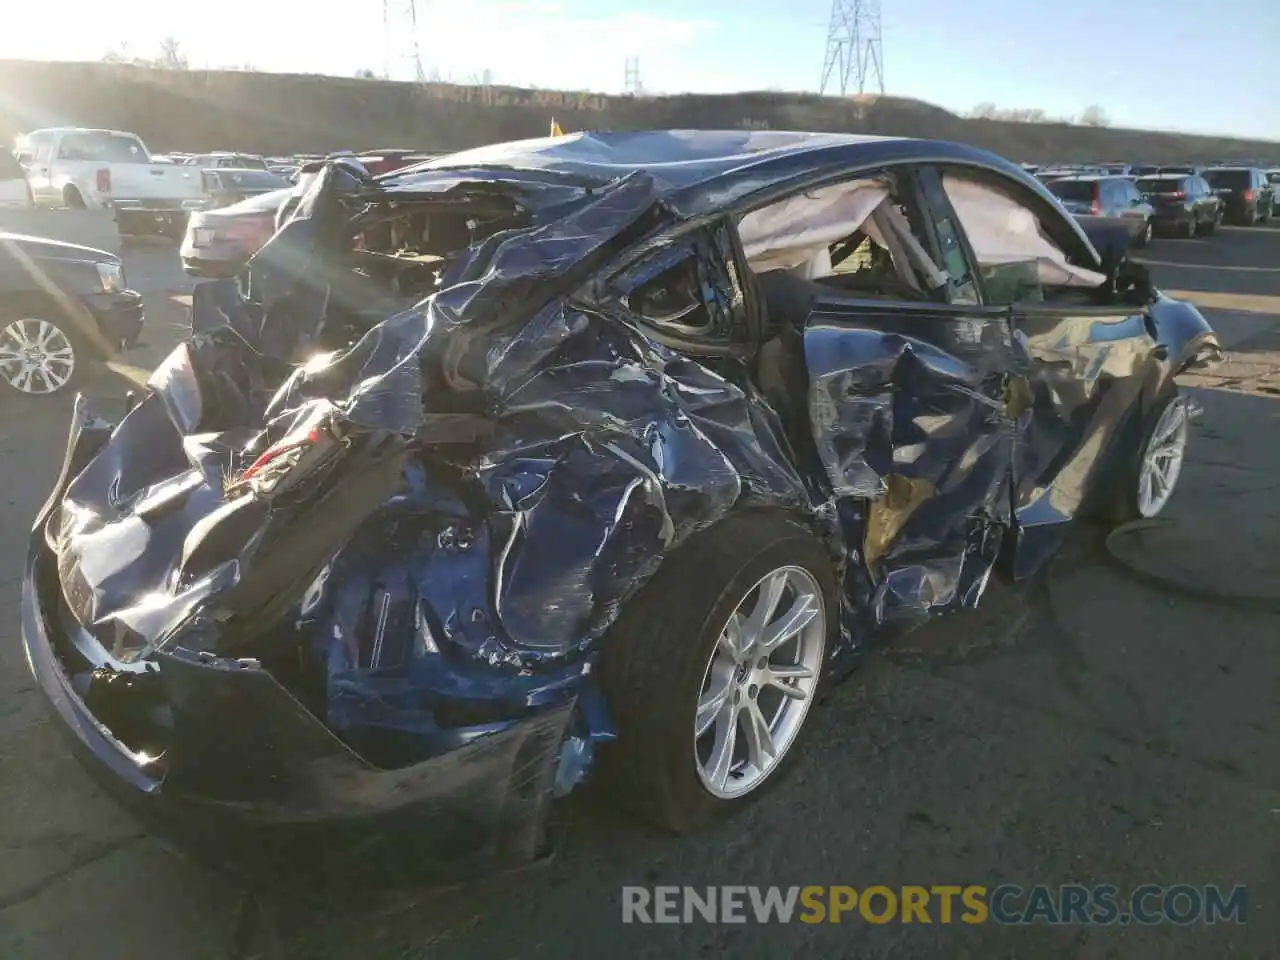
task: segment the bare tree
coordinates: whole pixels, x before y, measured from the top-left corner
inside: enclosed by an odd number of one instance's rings
[[[372,70],[368,68],[361,68],[355,71],[354,76],[360,79],[368,79],[370,80],[377,79],[376,73]]]
[[[1094,127],[1106,127],[1110,126],[1110,120],[1106,112],[1100,105],[1093,104],[1086,107],[1082,112],[1078,121],[1082,125]]]

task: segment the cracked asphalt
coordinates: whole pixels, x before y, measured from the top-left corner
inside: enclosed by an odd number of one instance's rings
[[[1161,286],[1202,304],[1231,354],[1223,367],[1184,380],[1204,408],[1170,515],[1180,522],[1144,560],[1170,583],[1140,582],[1109,558],[1096,534],[1083,532],[1068,544],[1046,579],[1018,592],[993,584],[979,611],[939,620],[875,655],[813,714],[811,735],[789,778],[741,816],[698,837],[661,837],[574,799],[556,813],[561,848],[552,863],[502,883],[414,897],[411,907],[377,913],[286,911],[251,938],[251,953],[303,958],[689,957],[1032,958],[1039,960],[1274,958],[1280,955],[1280,624],[1274,608],[1204,599],[1178,582],[1267,596],[1276,593],[1280,511],[1280,230],[1229,228],[1211,240],[1158,240],[1145,254]],[[19,648],[18,581],[27,529],[61,461],[68,404],[0,405],[0,592],[0,958],[226,959],[235,946],[239,892],[163,850],[101,794],[72,758],[34,690]],[[908,924],[630,926],[621,924],[621,885],[808,884],[1071,884],[1113,883],[1123,891],[1144,883],[1249,886],[1248,923],[1207,926],[1031,926]],[[88,390],[119,393],[179,335],[184,285],[171,246],[151,245],[127,253],[131,280],[148,296],[148,347],[95,378]]]

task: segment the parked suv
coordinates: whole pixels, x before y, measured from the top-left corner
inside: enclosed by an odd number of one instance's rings
[[[1203,175],[1214,191],[1224,201],[1226,217],[1236,222],[1251,225],[1270,222],[1274,197],[1274,190],[1264,171],[1255,167],[1222,167],[1208,170]]]
[[[1213,191],[1203,177],[1196,175],[1172,174],[1160,174],[1137,179],[1136,186],[1152,205],[1154,212],[1154,223],[1161,230],[1190,238],[1198,233],[1209,234],[1216,232],[1224,217],[1224,203]]]
[[[1052,180],[1046,184],[1047,189],[1060,199],[1068,211],[1079,218],[1106,222],[1108,226],[1123,226],[1136,246],[1144,246],[1152,238],[1154,209],[1127,176],[1078,175]]]

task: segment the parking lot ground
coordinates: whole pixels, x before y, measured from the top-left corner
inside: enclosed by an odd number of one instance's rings
[[[742,816],[700,835],[678,839],[655,835],[574,798],[558,812],[559,856],[545,868],[502,884],[416,897],[409,908],[384,913],[296,910],[274,914],[282,955],[301,958],[738,957],[960,958],[1274,960],[1280,935],[1280,656],[1277,614],[1254,604],[1193,596],[1176,583],[1201,571],[1210,588],[1245,583],[1254,594],[1276,589],[1280,516],[1280,230],[1227,229],[1211,240],[1157,241],[1146,253],[1159,283],[1203,304],[1231,352],[1227,365],[1185,381],[1203,407],[1180,489],[1171,506],[1168,549],[1147,560],[1169,583],[1138,580],[1109,557],[1096,533],[1081,530],[1041,581],[1017,591],[993,584],[980,610],[935,622],[875,655],[814,714],[812,734],[791,775]],[[65,403],[0,413],[0,469],[6,506],[0,519],[0,587],[8,613],[0,628],[0,958],[196,958],[229,956],[238,892],[161,850],[88,781],[45,716],[18,650],[18,580],[26,530],[55,473],[65,430]],[[1249,886],[1248,923],[1207,926],[1014,927],[924,924],[730,925],[625,926],[621,922],[621,885],[1018,884],[1110,883],[1125,891],[1144,883]],[[152,275],[146,367],[180,329],[182,288],[159,261],[130,275]],[[116,391],[124,380],[108,373],[100,389]]]

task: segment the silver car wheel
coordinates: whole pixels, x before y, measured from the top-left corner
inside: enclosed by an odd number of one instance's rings
[[[740,797],[759,787],[778,766],[799,733],[814,698],[825,654],[827,623],[823,594],[815,576],[799,566],[785,566],[768,573],[744,597],[723,627],[705,672],[694,721],[694,751],[701,782],[712,795],[723,800]]]
[[[61,390],[72,378],[76,365],[75,349],[64,332],[56,325],[46,320],[34,319],[18,319],[0,329],[0,377],[13,389],[28,395],[48,395]]]
[[[1178,481],[1184,460],[1188,436],[1188,420],[1186,404],[1182,398],[1175,398],[1165,407],[1150,436],[1141,460],[1137,504],[1140,516],[1146,518],[1155,517],[1164,509],[1172,495]]]

